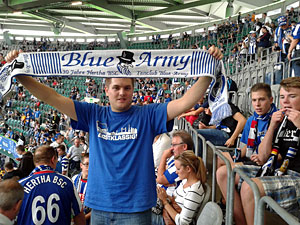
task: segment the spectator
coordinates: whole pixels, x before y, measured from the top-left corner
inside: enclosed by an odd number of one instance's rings
[[[84,153],[89,153],[89,147],[87,142],[86,144],[85,137],[84,136],[80,136],[80,144],[83,148],[84,149]]]
[[[80,140],[79,138],[75,138],[74,143],[74,145],[70,147],[69,151],[68,152],[67,158],[69,159],[69,165],[70,173],[74,172],[74,170],[80,171],[80,165],[81,155],[84,151],[83,147],[80,144]]]
[[[265,135],[267,131],[272,114],[277,110],[273,103],[273,99],[271,89],[269,85],[262,83],[257,83],[252,87],[250,92],[251,96],[251,100],[254,111],[254,115],[248,118],[242,134],[241,142],[244,146],[239,154],[235,154],[226,152],[223,152],[223,154],[230,162],[233,168],[236,165],[255,165],[257,166],[261,164],[258,160],[258,147]],[[218,159],[217,180],[219,186],[223,196],[223,200],[227,199],[226,198],[227,188],[227,168],[222,160]],[[234,206],[234,216],[237,221],[243,220],[243,214],[240,210],[242,207],[237,200],[240,197],[235,197]],[[221,208],[225,209],[224,201],[220,201]],[[235,196],[239,196],[237,190],[235,190]],[[236,179],[236,186],[238,183],[238,179]]]
[[[288,48],[289,50],[291,40],[290,40],[289,36],[292,32],[292,30],[288,23],[288,21],[286,17],[285,16],[281,16],[277,18],[278,22],[278,26],[275,31],[274,44],[275,42],[275,51],[278,47],[281,50],[279,58],[280,63],[281,62],[285,62],[286,56],[287,58]]]
[[[35,151],[34,160],[36,167],[28,177],[27,177],[19,182],[24,188],[24,199],[18,216],[17,225],[25,225],[34,224],[38,222],[41,224],[56,224],[58,225],[71,223],[71,216],[73,216],[74,224],[77,225],[85,224],[84,214],[81,210],[81,204],[71,179],[54,171],[57,161],[57,156],[54,148],[45,145],[40,147]],[[49,212],[49,207],[53,206],[50,214]],[[37,204],[39,205],[37,210]]]
[[[272,46],[270,40],[271,36],[269,32],[265,26],[263,26],[261,30],[262,31],[262,35],[257,39],[257,46],[258,52],[257,50],[258,57],[259,59],[264,57],[267,53],[267,50],[264,50]]]
[[[86,221],[86,224],[88,225],[90,224],[91,210],[89,207],[85,206],[85,202],[86,191],[86,187],[88,179],[89,158],[89,155],[88,153],[83,155],[80,165],[81,171],[80,173],[72,177],[72,180],[79,195],[80,200],[82,204],[82,209],[84,213]]]
[[[147,91],[147,94],[144,98],[145,103],[147,101],[149,101],[151,104],[153,102],[153,98],[151,97],[152,93],[151,91]]]
[[[65,143],[64,142],[64,136],[62,135],[58,135],[56,138],[56,140],[50,144],[51,147],[56,148],[60,145],[64,145],[66,150],[67,148],[67,147]]]
[[[155,168],[158,168],[159,165],[161,160],[162,155],[164,151],[165,150],[171,147],[171,141],[172,141],[168,133],[162,133],[164,134],[160,134],[155,137],[152,147],[153,148],[153,152],[154,164]]]
[[[255,12],[253,12],[251,16],[251,20],[252,24],[254,24],[256,17]]]
[[[210,141],[213,144],[217,146],[224,146],[228,147],[235,146],[239,134],[242,132],[245,125],[246,121],[245,117],[242,115],[238,107],[230,103],[230,105],[232,112],[232,116],[226,118],[222,120],[220,124],[216,125],[218,126],[212,125],[208,126],[201,122],[199,124],[199,129],[197,130],[198,134],[202,135],[205,139]],[[202,142],[200,138],[198,142],[200,157],[202,154]],[[206,114],[211,115],[211,113],[209,109],[205,109]]]
[[[237,20],[238,24],[241,24],[242,22],[241,16],[241,12],[239,12],[238,15]]]
[[[2,53],[0,53],[0,67],[2,67],[5,63],[6,65],[6,61],[5,61]]]
[[[186,151],[175,157],[176,172],[179,178],[182,182],[175,191],[173,197],[168,196],[164,188],[157,188],[158,197],[161,201],[170,218],[177,224],[191,224],[203,200],[205,192],[204,185],[206,181],[206,169],[203,162],[201,158],[196,156],[192,151]],[[158,225],[165,224],[161,215],[159,216],[152,214],[152,225]],[[173,204],[174,200],[181,209],[181,212],[179,213],[174,209]]]
[[[165,93],[165,92],[168,88],[168,85],[164,83],[163,85],[162,83],[162,87],[158,90],[157,97],[155,101],[155,103],[162,103],[164,99]]]
[[[156,178],[157,183],[164,186],[170,196],[179,183],[178,182],[178,176],[176,172],[174,161],[174,157],[178,156],[179,155],[184,151],[189,150],[194,150],[194,144],[191,135],[189,134],[184,130],[180,130],[173,133],[171,147],[163,152],[157,172],[157,180]]]
[[[17,181],[13,179],[8,179],[10,180],[1,181],[0,184],[0,221],[1,225],[13,225],[16,217],[17,216],[21,206],[23,197],[24,197],[24,192],[23,188]]]
[[[34,92],[37,98],[52,106],[70,117],[73,128],[89,132],[91,161],[92,167],[89,168],[89,182],[87,188],[86,205],[92,208],[91,224],[102,223],[111,223],[111,219],[105,219],[108,214],[118,218],[117,224],[126,223],[124,217],[129,218],[132,224],[149,224],[151,217],[151,208],[155,203],[156,198],[154,169],[152,147],[153,140],[156,135],[170,131],[172,127],[172,120],[180,114],[193,106],[204,94],[211,81],[210,77],[200,77],[190,90],[181,98],[166,104],[151,104],[147,106],[139,107],[131,105],[134,88],[134,80],[127,78],[106,78],[105,91],[110,103],[110,107],[102,107],[97,105],[74,101],[57,93],[52,89],[36,81],[28,76],[18,76],[17,78],[29,91]],[[10,62],[19,55],[19,51],[11,51],[6,59]],[[216,58],[220,59],[222,55],[218,49],[213,48],[209,50]],[[130,132],[129,136],[125,135]]]
[[[268,165],[276,165],[278,162],[280,168],[275,170],[267,176],[252,178],[256,176],[261,169],[256,166],[240,166],[239,168],[257,184],[261,197],[266,195],[271,197],[282,207],[298,216],[299,204],[298,206],[300,178],[299,161],[300,152],[298,151],[299,147],[299,132],[300,126],[299,122],[300,110],[300,100],[298,96],[300,96],[300,77],[291,77],[281,81],[280,86],[280,101],[281,109],[278,111],[273,113],[268,130],[258,149],[258,159],[261,165],[262,164],[268,161]],[[238,199],[245,210],[244,211],[247,224],[253,224],[254,214],[254,199],[252,190],[246,182],[241,183],[241,198]],[[275,156],[279,154],[282,160],[277,162]],[[265,164],[262,169],[269,168],[268,171],[272,171],[270,167]],[[270,157],[270,156],[274,157],[273,161]],[[235,222],[239,224],[240,220]],[[284,168],[281,164],[285,164]]]
[[[171,101],[172,101],[170,93],[166,93],[165,96],[165,101],[163,102],[167,103]]]
[[[173,37],[171,33],[168,38],[168,48],[170,48],[172,43]]]
[[[255,30],[258,35],[260,32],[260,30],[263,24],[260,22],[259,18],[256,18],[255,26]]]
[[[199,121],[201,121],[204,116],[202,115],[207,115],[204,112],[205,108],[208,108],[208,101],[204,101],[204,97],[202,97],[196,105],[189,111],[184,113],[179,116],[178,117],[179,120],[183,118],[185,118],[193,127],[194,122],[200,117],[201,117]],[[198,124],[197,125],[198,127]]]
[[[272,22],[272,20],[268,15],[267,17],[267,13],[263,13],[262,15],[263,19],[263,23],[264,25],[269,24],[273,23]]]
[[[16,150],[17,154],[22,156],[21,160],[20,158],[20,164],[19,162],[18,168],[21,172],[22,173],[22,177],[19,178],[22,178],[28,176],[32,171],[35,167],[33,161],[33,157],[32,153],[28,151],[26,153],[24,146],[22,145],[20,145],[16,147]]]
[[[298,60],[296,60],[292,61],[291,65],[292,69],[292,76],[296,76],[299,77],[300,75],[300,58],[299,60],[300,54],[300,23],[298,24],[297,24],[292,33],[292,41],[288,51],[288,55],[287,56],[288,60],[291,60],[295,58],[298,58]]]
[[[2,179],[4,180],[13,178],[14,176],[18,181],[22,176],[23,174],[21,173],[19,169],[14,169],[13,164],[12,162],[8,162],[4,164],[4,168],[6,172],[4,175]]]
[[[62,144],[56,147],[56,148],[58,155],[58,162],[56,167],[56,171],[60,172],[63,175],[68,175],[69,159],[67,157],[65,145],[62,145]]]
[[[250,62],[255,60],[256,52],[257,51],[256,48],[257,43],[256,36],[256,32],[254,31],[250,31],[249,33],[250,35],[251,36],[245,39],[245,43],[247,43],[248,47],[248,57],[247,61],[251,61]]]

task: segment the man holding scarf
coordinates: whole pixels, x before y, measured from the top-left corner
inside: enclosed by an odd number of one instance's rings
[[[241,142],[245,144],[243,148],[241,149],[240,156],[236,155],[235,156],[233,151],[231,154],[227,152],[222,152],[231,163],[233,168],[236,164],[241,165],[255,165],[257,166],[263,163],[259,161],[258,152],[258,147],[265,135],[267,131],[272,114],[277,110],[275,104],[274,106],[273,99],[271,89],[269,85],[264,83],[257,83],[250,89],[252,106],[254,110],[253,116],[249,117],[244,128],[242,135]],[[218,162],[217,181],[223,196],[226,198],[227,188],[227,170],[226,166],[223,161],[219,157]],[[245,223],[243,212],[241,212],[242,207],[239,195],[236,189],[235,193],[234,210],[234,216],[236,220],[240,220]],[[236,184],[238,184],[239,180],[237,177]]]
[[[239,167],[250,177],[256,177],[251,179],[257,184],[261,196],[270,196],[282,207],[297,216],[299,211],[300,187],[300,154],[299,150],[300,110],[300,77],[291,77],[281,81],[280,100],[281,109],[273,113],[268,130],[264,138],[258,148],[258,160],[265,163],[261,168],[256,166],[246,165]],[[247,224],[254,224],[254,198],[252,190],[247,183],[241,181],[240,199]],[[279,165],[279,169],[275,166],[275,171],[264,176],[266,168],[271,168],[273,165]],[[244,224],[240,221],[236,220],[236,224]]]
[[[73,128],[89,132],[90,138],[90,157],[89,180],[87,187],[85,202],[88,207],[92,208],[91,224],[130,224],[142,225],[151,223],[151,208],[156,202],[156,188],[153,159],[152,144],[156,135],[170,131],[172,127],[172,119],[194,106],[199,99],[203,96],[211,81],[210,77],[201,77],[185,95],[179,99],[163,104],[152,104],[142,107],[136,107],[131,105],[134,88],[134,80],[129,78],[112,78],[106,79],[105,90],[110,102],[110,107],[101,107],[97,105],[74,101],[57,93],[52,89],[27,76],[18,76],[17,78],[34,96],[57,109],[71,118]],[[217,59],[222,59],[222,54],[218,49],[213,47],[208,52]],[[7,61],[11,62],[20,52],[14,51],[8,54]],[[202,68],[211,66],[203,63]]]

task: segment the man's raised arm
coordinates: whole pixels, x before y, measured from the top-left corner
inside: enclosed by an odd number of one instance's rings
[[[179,99],[174,100],[169,103],[167,107],[167,115],[168,121],[174,118],[192,108],[205,93],[207,89],[208,88],[212,78],[208,77],[199,77],[198,81],[186,92],[184,96],[183,96]],[[209,53],[218,59],[221,59],[223,56],[219,49],[214,47],[209,48]]]
[[[72,100],[66,97],[59,94],[53,89],[39,82],[35,79],[31,77],[27,76],[16,76],[16,79],[32,94],[40,100],[52,106],[62,113],[66,114],[68,116],[74,120],[77,120],[77,117],[74,104]],[[18,51],[14,50],[14,51],[9,52],[7,56],[6,57],[6,62],[10,62],[18,56],[21,52],[22,51]]]

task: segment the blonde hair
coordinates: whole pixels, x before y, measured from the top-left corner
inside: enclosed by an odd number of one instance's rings
[[[202,184],[206,183],[206,168],[201,157],[197,157],[192,150],[188,150],[181,153],[181,154],[175,157],[175,160],[181,161],[180,162],[183,167],[185,167],[189,166],[196,174],[197,179],[199,179]]]

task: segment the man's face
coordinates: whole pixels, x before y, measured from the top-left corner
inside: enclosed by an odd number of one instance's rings
[[[109,98],[110,103],[112,111],[117,112],[122,112],[127,110],[131,107],[131,103],[134,89],[132,84],[132,80],[129,78],[112,78],[110,83],[108,87],[106,86],[105,85],[105,90],[106,94]]]
[[[65,153],[62,149],[58,148],[57,148],[57,152],[59,156],[65,155],[63,154]]]
[[[290,88],[287,90],[286,90],[283,88],[281,88],[280,91],[280,102],[281,108],[291,108],[300,111],[300,89],[298,88]]]
[[[187,145],[182,141],[181,137],[177,136],[176,136],[172,138],[172,148],[171,146],[174,156],[177,156],[181,154],[181,153],[187,149]]]
[[[258,115],[263,115],[267,113],[270,110],[272,102],[273,102],[273,97],[268,97],[266,92],[263,90],[257,90],[259,91],[252,92],[251,95],[252,100],[251,100],[253,108]]]
[[[76,147],[79,147],[80,143],[80,140],[79,139],[75,139],[74,144]]]

